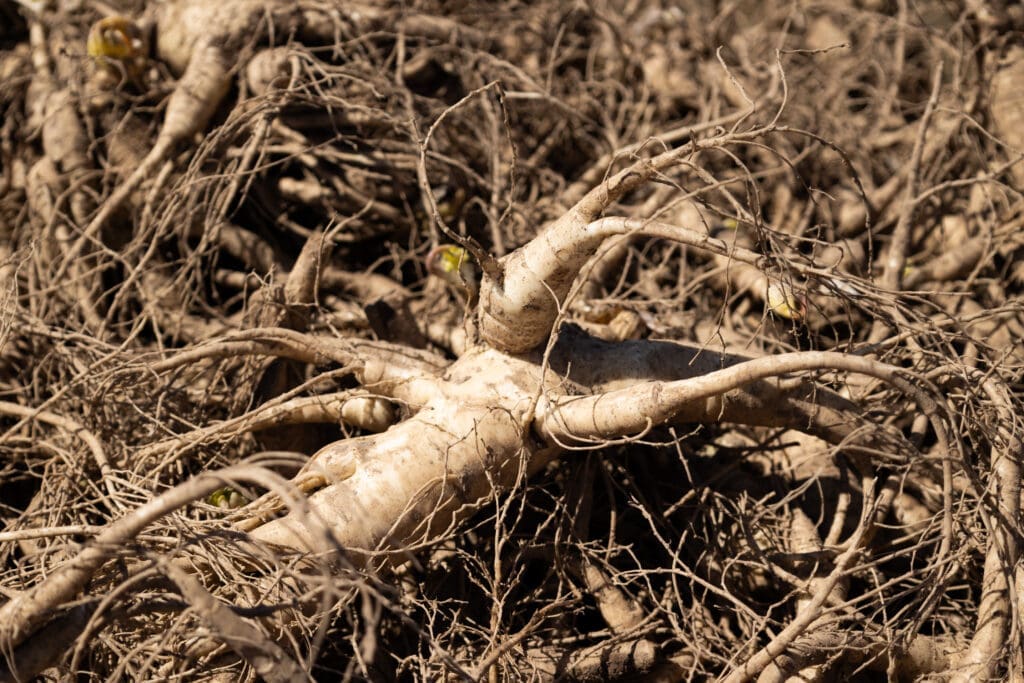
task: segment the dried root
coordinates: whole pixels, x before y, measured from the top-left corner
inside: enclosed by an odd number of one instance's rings
[[[174,0],[158,3],[18,3],[0,5],[0,271],[0,680],[89,676],[99,679],[618,680],[1024,680],[1021,459],[1021,170],[1019,13],[1010,6],[852,3],[816,7],[638,3],[390,4]]]

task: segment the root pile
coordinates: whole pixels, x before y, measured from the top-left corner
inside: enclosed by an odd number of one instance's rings
[[[0,600],[10,600],[66,567],[99,535],[187,481],[190,494],[111,546],[88,583],[19,640],[3,640],[7,677],[75,675],[102,680],[309,675],[326,680],[617,680],[643,673],[660,680],[841,679],[956,677],[1024,680],[1024,578],[1020,508],[1024,144],[1019,95],[1024,89],[1023,17],[1000,5],[863,1],[816,5],[637,1],[500,3],[259,3],[225,0],[219,15],[204,2],[0,2],[0,336]],[[817,384],[863,407],[866,429],[893,435],[893,448],[870,453],[787,429],[730,424],[650,424],[643,434],[570,445],[562,457],[486,501],[472,517],[380,566],[349,564],[342,553],[297,555],[254,542],[246,534],[323,483],[302,467],[327,443],[359,444],[415,411],[390,386],[444,370],[475,344],[476,275],[500,281],[498,263],[622,168],[689,144],[693,151],[611,205],[607,214],[688,228],[716,240],[717,251],[632,234],[606,240],[559,309],[557,331],[625,344],[656,339],[692,343],[715,355],[830,351],[882,360],[931,402],[925,406],[901,387],[822,367]],[[172,125],[191,72],[208,71],[210,90],[191,90],[196,118]],[[619,389],[651,378],[610,371],[575,393]],[[597,361],[585,354],[551,364],[567,374]],[[454,260],[457,276],[428,268],[439,252]],[[89,31],[114,9],[125,18]],[[272,327],[279,337],[244,336]]]

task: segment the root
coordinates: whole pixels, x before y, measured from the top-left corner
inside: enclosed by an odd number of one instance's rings
[[[1020,566],[1024,243],[1015,8],[974,2],[961,12],[941,3],[622,3],[339,3],[179,0],[145,3],[0,3],[0,553],[0,680],[87,675],[110,680],[661,680],[1019,680],[1024,673]]]

